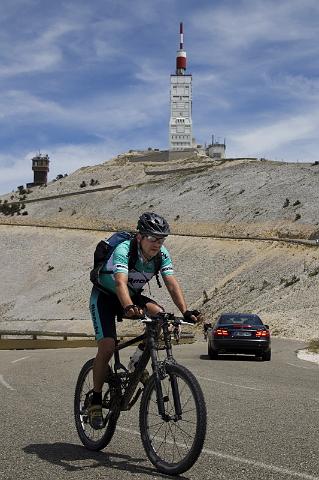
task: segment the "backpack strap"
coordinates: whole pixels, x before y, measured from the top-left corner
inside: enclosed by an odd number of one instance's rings
[[[157,283],[159,288],[162,288],[162,285],[159,278],[159,273],[161,268],[162,262],[162,258],[161,251],[159,251],[155,257],[154,262],[155,260],[155,274]]]
[[[130,245],[128,255],[128,268],[129,270],[133,270],[138,259],[138,249],[137,240],[136,236],[133,236],[130,242]]]

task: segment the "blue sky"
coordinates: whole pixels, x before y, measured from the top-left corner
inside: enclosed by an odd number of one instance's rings
[[[220,140],[226,138],[227,156],[255,156],[287,161],[313,161],[319,159],[319,2],[315,0],[196,0],[33,0],[0,0],[0,193],[8,192],[33,179],[30,159],[39,151],[49,154],[51,160],[49,180],[61,173],[70,173],[82,166],[100,163],[130,149],[168,148],[169,94],[170,73],[174,73],[176,53],[179,42],[179,22],[184,21],[184,45],[187,52],[188,70],[193,76],[193,133],[198,144],[210,143],[212,134]]]

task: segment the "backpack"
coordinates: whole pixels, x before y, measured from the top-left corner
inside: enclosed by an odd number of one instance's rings
[[[138,256],[137,240],[135,235],[126,231],[122,231],[115,233],[110,237],[99,242],[96,247],[94,254],[94,266],[90,273],[90,281],[96,286],[101,289],[103,288],[100,284],[99,278],[101,270],[106,261],[110,258],[113,252],[118,245],[126,240],[130,240],[130,245],[128,257],[128,269],[130,270],[134,269]],[[162,286],[159,279],[159,273],[162,261],[161,252],[158,252],[154,259],[155,261],[155,274],[158,286],[161,288]],[[107,270],[102,273],[114,273],[111,271],[107,271]]]

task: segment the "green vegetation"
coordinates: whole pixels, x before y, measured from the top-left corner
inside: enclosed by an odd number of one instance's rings
[[[319,272],[319,266],[317,267],[313,270],[310,272],[309,272],[308,276],[311,277],[312,277],[316,276]]]
[[[312,339],[309,344],[308,346],[308,350],[314,353],[319,353],[319,338],[317,339]]]
[[[22,210],[26,209],[25,208],[25,204],[23,203],[18,202],[10,203],[9,204],[7,200],[4,200],[4,202],[0,204],[0,213],[1,213],[6,216],[12,216],[15,214],[20,215]],[[25,212],[22,213],[25,214]]]
[[[288,287],[300,281],[300,278],[295,275],[294,275],[289,279],[281,278],[280,283],[284,285],[284,287]]]

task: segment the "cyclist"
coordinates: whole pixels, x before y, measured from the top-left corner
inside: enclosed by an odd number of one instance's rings
[[[142,294],[143,287],[148,283],[155,274],[155,258],[159,253],[161,257],[160,272],[166,287],[174,303],[178,307],[185,320],[196,323],[199,319],[200,314],[197,310],[192,311],[188,310],[181,287],[174,275],[172,263],[168,250],[163,245],[165,239],[170,233],[169,225],[163,217],[153,212],[145,212],[140,216],[137,226],[137,235],[131,240],[126,240],[118,245],[114,250],[104,269],[101,270],[100,281],[103,291],[94,285],[90,299],[90,310],[98,345],[98,349],[93,366],[93,382],[94,386],[91,404],[88,410],[89,420],[92,427],[96,429],[103,428],[102,403],[102,389],[105,378],[106,367],[114,352],[116,339],[115,317],[119,321],[124,316],[128,318],[138,318],[142,316],[145,310],[148,315],[155,315],[164,310],[158,303]],[[134,268],[128,269],[128,259],[130,248],[130,242],[135,242],[138,253]]]

